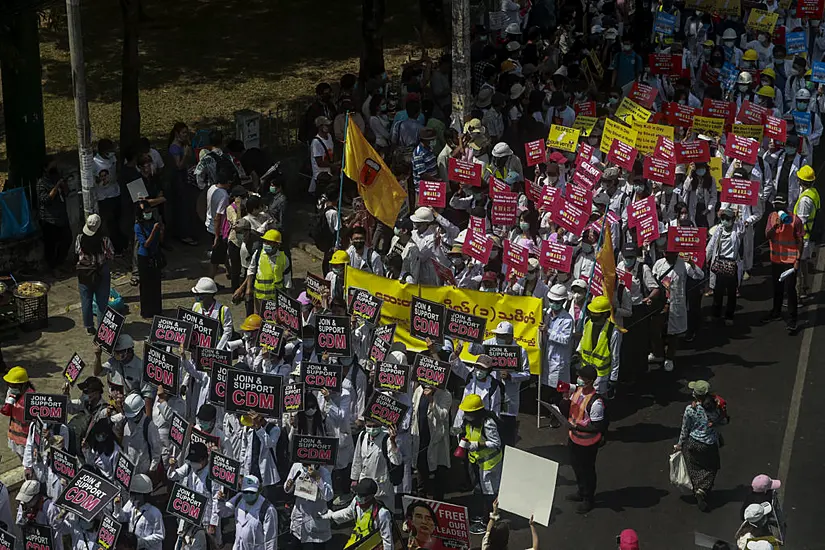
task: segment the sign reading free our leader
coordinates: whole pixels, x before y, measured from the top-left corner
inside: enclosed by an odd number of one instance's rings
[[[78,473],[68,484],[63,492],[54,502],[57,506],[67,509],[87,521],[91,521],[101,513],[120,492],[117,487],[105,479],[85,469],[81,469]]]
[[[291,443],[291,458],[293,463],[316,464],[335,466],[336,463],[339,441],[337,437],[327,437],[297,434],[293,436]]]
[[[281,414],[282,377],[275,375],[269,375],[229,369],[227,375],[225,397],[226,412],[247,411],[252,411],[261,413],[267,416],[277,416]]]
[[[32,421],[38,419],[44,422],[66,424],[67,412],[68,396],[64,395],[59,395],[36,393],[26,393],[24,400],[24,421]]]
[[[168,502],[166,511],[169,513],[194,525],[200,527],[206,508],[208,497],[185,487],[179,483],[175,483],[171,491]]]

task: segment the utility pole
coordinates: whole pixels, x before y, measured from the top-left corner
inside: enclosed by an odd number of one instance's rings
[[[469,112],[471,67],[470,66],[470,40],[469,31],[470,17],[469,0],[452,0],[451,8],[452,24],[452,125],[462,134],[465,120],[465,114]]]
[[[66,0],[67,17],[69,40],[70,57],[72,73],[74,102],[76,122],[81,185],[84,211],[86,216],[97,212],[97,202],[94,191],[93,156],[91,138],[91,128],[86,90],[85,69],[81,24],[81,17],[80,0]]]

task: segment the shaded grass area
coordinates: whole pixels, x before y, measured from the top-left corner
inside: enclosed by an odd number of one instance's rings
[[[361,1],[357,0],[198,0],[187,2],[163,2],[159,0],[144,0],[144,10],[150,18],[141,25],[141,108],[142,132],[164,151],[168,134],[175,121],[183,121],[195,128],[231,125],[234,111],[247,108],[263,111],[287,108],[300,110],[313,94],[315,84],[321,81],[335,82],[345,72],[357,73],[360,50]],[[119,135],[122,25],[119,3],[108,0],[84,0],[82,22],[90,113],[94,140],[105,136],[116,140]],[[64,151],[76,147],[70,65],[64,8],[57,3],[50,28],[41,30],[41,59],[43,70],[44,116],[48,151]],[[384,34],[387,71],[397,71],[417,41],[418,3],[388,1]],[[5,142],[0,143],[0,171],[5,167]]]

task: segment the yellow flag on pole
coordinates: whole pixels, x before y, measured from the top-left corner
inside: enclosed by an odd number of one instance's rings
[[[602,246],[596,258],[597,262],[600,266],[602,274],[602,283],[603,295],[609,298],[612,305],[615,295],[616,273],[616,265],[609,222],[604,222],[604,233],[602,239]],[[611,320],[615,325],[615,308],[611,306]]]
[[[367,210],[376,218],[390,227],[394,226],[407,194],[380,156],[367,141],[351,117],[347,124],[344,158],[344,173],[358,185],[359,194],[363,199]]]

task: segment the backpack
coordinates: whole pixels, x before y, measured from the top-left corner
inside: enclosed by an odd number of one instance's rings
[[[335,235],[327,222],[326,215],[330,210],[335,210],[335,206],[329,206],[319,213],[315,222],[310,229],[310,236],[314,241],[317,248],[322,251],[328,251],[335,245]]]

